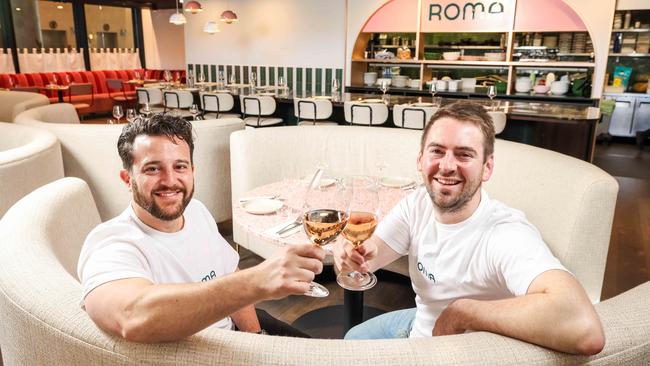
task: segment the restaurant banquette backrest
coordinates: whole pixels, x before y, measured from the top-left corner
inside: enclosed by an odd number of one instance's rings
[[[578,279],[585,288],[592,301],[597,302],[600,297],[618,188],[618,184],[614,178],[599,168],[584,161],[562,154],[524,144],[497,139],[495,145],[494,171],[485,188],[490,196],[524,212],[529,220],[536,226],[553,252],[560,260]]]
[[[11,123],[0,122],[0,219],[8,208],[25,195],[40,186],[63,177],[63,167],[60,144],[55,136],[49,132],[28,126]]]
[[[45,96],[39,93],[10,91],[0,91],[0,122],[13,122],[14,118],[20,113],[31,108],[49,104],[49,99]]]

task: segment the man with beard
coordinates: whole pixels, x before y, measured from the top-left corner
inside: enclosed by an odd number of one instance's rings
[[[523,213],[490,198],[480,186],[491,177],[494,165],[494,128],[490,117],[482,106],[467,102],[458,102],[441,109],[432,117],[423,132],[417,166],[426,184],[401,201],[379,224],[372,238],[356,251],[350,243],[337,244],[334,250],[337,269],[344,273],[353,270],[364,272],[378,269],[407,254],[409,258],[409,273],[416,296],[416,308],[391,312],[369,320],[351,329],[345,339],[363,339],[417,337],[457,334],[467,331],[489,331],[568,353],[593,354],[600,352],[604,345],[604,335],[600,321],[583,288],[552,254],[533,225],[528,222]]]
[[[306,335],[254,308],[254,303],[268,299],[277,299],[292,294],[303,294],[309,287],[309,283],[322,269],[323,249],[313,245],[286,246],[257,266],[238,271],[238,255],[219,233],[213,217],[202,203],[192,198],[194,190],[193,140],[191,123],[179,118],[157,115],[150,119],[133,121],[124,127],[116,145],[123,164],[120,176],[132,193],[132,202],[123,213],[93,229],[83,245],[78,264],[78,273],[83,289],[83,304],[88,314],[99,327],[111,334],[138,342],[158,342],[179,340],[210,326],[219,328],[261,333],[263,329],[272,334],[295,336]]]

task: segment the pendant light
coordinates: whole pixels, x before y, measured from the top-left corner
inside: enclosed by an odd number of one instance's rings
[[[169,22],[176,25],[182,25],[186,23],[186,20],[183,14],[179,13],[178,6],[178,0],[176,0],[176,13],[172,14],[169,19]]]
[[[184,11],[187,12],[191,12],[189,13],[195,14],[203,11],[202,5],[197,1],[191,0],[193,1],[189,1],[185,6]]]
[[[203,28],[204,33],[213,34],[220,32],[220,30],[216,21],[211,20],[207,22],[206,22]]]
[[[227,23],[225,24],[230,24],[238,21],[237,15],[234,12],[230,10],[225,10],[221,15],[221,21]]]

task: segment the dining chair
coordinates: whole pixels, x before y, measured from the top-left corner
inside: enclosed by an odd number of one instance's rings
[[[504,112],[496,111],[489,111],[488,113],[492,119],[495,130],[495,134],[499,134],[505,129],[506,123],[506,115]]]
[[[205,92],[200,94],[201,106],[204,117],[206,113],[212,113],[216,114],[216,119],[223,118],[240,118],[242,115],[235,113],[221,113],[231,111],[234,107],[234,98],[230,93],[224,92],[219,92],[209,93]]]
[[[332,103],[329,99],[311,98],[294,98],[294,114],[297,118],[297,125],[301,126],[308,125],[336,125],[338,123],[326,120],[331,117],[333,109]]]
[[[82,120],[84,115],[80,113],[80,110],[89,109],[94,105],[94,94],[93,87],[92,83],[72,83],[68,85],[68,103],[72,104]],[[85,98],[73,98],[75,96],[85,96]],[[88,100],[87,96],[90,96],[90,100]]]
[[[436,112],[438,108],[431,106],[422,106],[406,104],[399,104],[393,106],[393,121],[394,125],[401,128],[421,130],[425,127],[426,123],[430,120],[432,115]]]
[[[348,101],[344,102],[344,110],[345,120],[351,125],[364,125],[375,126],[384,124],[388,118],[388,109],[387,105],[381,102]]]
[[[263,127],[281,124],[284,122],[282,118],[268,117],[272,116],[276,109],[276,102],[274,98],[270,96],[261,96],[249,95],[245,96],[241,95],[240,100],[242,113],[244,117],[244,121],[246,125],[254,127]]]
[[[160,88],[150,87],[140,87],[136,89],[136,93],[138,100],[138,104],[141,105],[148,103],[152,113],[157,113],[164,112],[163,97],[162,91]]]
[[[194,100],[193,96],[191,92],[186,90],[172,90],[163,92],[164,106],[165,114],[169,108],[178,111],[182,117],[186,117],[191,116],[188,109],[194,104]]]
[[[124,89],[123,81],[118,79],[107,79],[106,81],[109,98],[118,103],[123,104],[129,104],[135,101],[136,97],[132,95],[127,94],[125,87]]]

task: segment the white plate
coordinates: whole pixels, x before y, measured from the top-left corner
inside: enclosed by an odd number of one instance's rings
[[[432,107],[433,105],[433,103],[423,102],[420,102],[416,103],[412,103],[411,106],[418,107]]]
[[[198,91],[199,89],[200,88],[185,87],[186,88],[182,88],[179,90],[190,91]]]
[[[213,93],[228,93],[229,95],[230,91],[231,90],[222,89],[217,89],[219,90],[214,90]]]
[[[261,96],[273,96],[277,95],[273,92],[259,92],[261,93],[256,93],[256,95]]]
[[[321,178],[319,184],[320,187],[322,188],[330,186],[336,183],[336,180],[332,178]],[[309,185],[310,180],[311,182],[312,177],[303,177],[302,180],[307,182],[307,185]]]
[[[259,199],[255,199],[242,203],[241,206],[248,213],[261,215],[262,214],[268,214],[273,213],[279,209],[283,206],[283,202],[275,199],[261,198]]]
[[[365,99],[363,100],[362,101],[362,102],[367,103],[381,103],[382,101],[382,99]]]
[[[323,95],[321,96],[314,96],[311,98],[316,99],[326,99],[328,100],[333,98],[330,96]]]
[[[398,188],[404,187],[407,186],[415,184],[414,180],[406,177],[384,177],[380,179],[380,184],[387,187]]]

